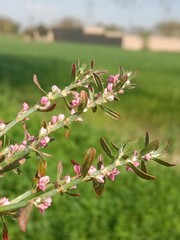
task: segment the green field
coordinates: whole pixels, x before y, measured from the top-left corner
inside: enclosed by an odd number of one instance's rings
[[[123,66],[125,70],[137,71],[137,77],[133,80],[137,85],[136,89],[126,91],[119,102],[113,104],[113,108],[121,114],[121,120],[117,121],[110,119],[99,110],[97,114],[87,113],[83,124],[73,124],[70,139],[65,140],[61,131],[54,134],[57,140],[50,145],[49,152],[53,154],[53,159],[49,159],[49,175],[55,179],[56,164],[59,159],[64,160],[64,172],[68,173],[68,169],[72,168],[70,164],[71,158],[81,162],[87,147],[95,146],[100,152],[99,139],[102,135],[111,141],[123,141],[130,138],[138,138],[143,139],[147,130],[152,138],[171,139],[171,146],[169,150],[168,160],[178,161],[180,134],[180,110],[179,106],[180,98],[180,53],[157,53],[144,51],[138,52],[125,51],[119,48],[94,45],[85,45],[65,43],[48,43],[26,42],[22,39],[14,38],[0,37],[0,104],[1,110],[0,119],[7,121],[11,120],[20,108],[21,103],[26,101],[32,105],[38,101],[41,95],[32,83],[32,75],[36,73],[42,86],[48,91],[52,85],[56,84],[62,88],[70,82],[70,74],[71,64],[79,60],[88,64],[93,60],[97,69],[107,69],[109,74],[117,74],[119,66]],[[80,185],[79,191],[82,197],[73,199],[69,196],[56,197],[52,206],[43,217],[35,210],[27,229],[27,233],[22,235],[15,221],[9,220],[11,239],[71,239],[87,240],[92,239],[150,240],[173,240],[180,239],[180,215],[179,174],[179,167],[172,169],[166,169],[158,165],[157,168],[153,165],[152,170],[159,179],[154,182],[146,182],[129,173],[122,170],[122,174],[115,183],[108,183],[103,197],[97,200],[89,183],[86,188]],[[22,169],[27,176],[24,181],[19,184],[20,177],[15,175],[1,179],[1,194],[13,196],[26,190],[31,186],[31,181],[35,170],[34,159]],[[32,116],[33,124],[29,122],[29,129],[36,134],[43,119],[49,120],[51,114],[43,114],[39,113]],[[12,141],[23,139],[18,126],[9,132]],[[64,110],[62,103],[58,102],[56,111],[60,113]]]

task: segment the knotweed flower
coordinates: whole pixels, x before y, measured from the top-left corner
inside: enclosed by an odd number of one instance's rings
[[[50,206],[51,206],[52,200],[52,198],[50,197],[48,197],[44,199],[38,198],[34,201],[34,205],[38,208],[42,215],[43,214],[44,214],[46,209]]]
[[[48,108],[50,106],[50,102],[48,98],[45,96],[43,96],[40,100],[40,105],[43,107]]]
[[[113,169],[107,173],[107,177],[112,181],[116,180],[115,179],[115,175],[116,177],[119,173],[120,175],[120,171],[117,170],[117,168],[115,168]]]
[[[9,204],[9,199],[5,197],[2,197],[0,200],[0,206],[4,206]]]
[[[44,176],[40,178],[38,182],[37,186],[39,189],[40,190],[45,191],[46,190],[46,186],[50,181],[50,177],[48,176]]]

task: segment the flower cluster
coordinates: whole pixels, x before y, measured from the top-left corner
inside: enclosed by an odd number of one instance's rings
[[[175,166],[173,164],[166,162],[160,158],[163,151],[167,148],[168,144],[160,144],[159,140],[149,142],[149,135],[146,133],[145,143],[141,150],[133,150],[134,142],[129,141],[118,146],[113,143],[109,146],[104,138],[99,139],[101,146],[107,158],[111,159],[111,163],[104,165],[104,158],[101,153],[96,160],[96,148],[89,148],[85,155],[84,160],[81,164],[71,159],[73,165],[75,176],[67,173],[62,177],[62,162],[58,163],[57,179],[52,181],[53,177],[48,176],[46,171],[48,166],[46,158],[52,156],[43,151],[53,139],[51,133],[61,128],[65,129],[65,137],[69,137],[69,125],[73,122],[82,121],[82,115],[90,109],[94,112],[99,108],[106,114],[112,118],[117,120],[121,117],[118,113],[106,106],[106,102],[118,101],[120,95],[124,93],[125,89],[130,89],[136,87],[131,82],[133,75],[131,72],[124,72],[122,67],[117,74],[111,75],[103,81],[103,76],[106,71],[102,70],[95,70],[92,62],[90,69],[86,69],[86,66],[78,64],[73,64],[72,69],[72,76],[73,82],[68,86],[62,89],[55,85],[53,85],[49,93],[43,90],[39,83],[36,75],[34,75],[33,81],[38,88],[43,94],[37,104],[30,108],[28,103],[24,102],[21,107],[14,120],[8,123],[4,121],[0,121],[0,137],[2,137],[0,141],[0,177],[5,177],[12,171],[18,174],[22,173],[21,166],[28,159],[32,157],[36,159],[36,169],[30,186],[32,186],[29,190],[19,195],[11,201],[5,196],[0,198],[0,213],[3,223],[3,239],[7,239],[8,234],[5,219],[8,215],[12,215],[13,217],[17,217],[20,228],[24,231],[34,205],[43,215],[47,208],[51,206],[52,202],[52,197],[57,194],[62,195],[66,193],[75,196],[80,196],[74,192],[79,184],[92,181],[95,193],[98,197],[102,195],[107,178],[113,182],[120,173],[119,167],[125,166],[127,171],[131,171],[138,176],[147,180],[152,180],[156,178],[147,172],[147,164],[152,161],[168,167]],[[63,98],[67,108],[70,112],[66,116],[62,112],[58,114],[53,114],[48,121],[43,121],[37,134],[31,135],[27,129],[26,120],[30,120],[30,115],[36,111],[45,112],[52,112],[56,106],[55,100]],[[5,136],[10,129],[16,126],[21,121],[24,133],[24,139],[19,143],[15,143],[10,140],[7,141]]]

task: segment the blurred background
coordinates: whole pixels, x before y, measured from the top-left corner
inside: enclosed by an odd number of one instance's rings
[[[68,140],[64,139],[63,129],[53,135],[57,140],[48,146],[47,151],[54,156],[48,160],[48,172],[52,180],[56,180],[56,167],[59,160],[63,160],[64,174],[72,173],[71,158],[81,162],[87,149],[91,146],[96,146],[98,154],[102,151],[99,142],[100,137],[105,137],[107,141],[119,143],[128,139],[140,138],[141,145],[147,130],[152,139],[160,138],[164,141],[170,140],[171,144],[166,155],[166,160],[177,164],[175,168],[168,169],[151,163],[150,172],[157,176],[157,181],[149,182],[138,178],[132,173],[122,169],[120,175],[114,183],[108,182],[103,196],[99,200],[95,197],[90,183],[79,187],[80,198],[73,198],[67,195],[55,197],[52,205],[43,216],[35,209],[32,215],[25,234],[20,231],[17,223],[10,218],[8,222],[11,239],[47,239],[52,240],[56,239],[103,240],[109,239],[134,240],[173,240],[180,239],[180,218],[179,169],[180,113],[180,0],[153,0],[149,1],[137,0],[75,0],[53,0],[49,1],[45,0],[18,0],[10,1],[0,0],[0,119],[7,121],[12,120],[20,109],[24,100],[32,106],[38,101],[41,95],[33,84],[32,77],[35,72],[43,88],[47,91],[55,84],[62,88],[71,82],[71,65],[78,60],[90,66],[90,60],[94,60],[96,69],[107,69],[109,74],[117,74],[120,65],[129,71],[137,71],[137,77],[133,80],[137,85],[136,89],[127,91],[121,98],[119,102],[113,104],[113,109],[119,112],[122,120],[116,121],[109,118],[100,111],[95,114],[88,112],[82,124],[73,124],[71,128],[71,135]],[[28,163],[22,167],[24,178],[20,176],[11,174],[1,179],[1,195],[12,198],[25,191],[31,187],[36,168],[35,158],[33,154]],[[42,121],[50,119],[52,113],[35,113],[27,124],[30,133],[36,135]],[[21,126],[17,126],[7,134],[13,143],[22,141],[23,137]],[[62,113],[66,111],[62,101],[58,101],[57,107],[54,113]]]

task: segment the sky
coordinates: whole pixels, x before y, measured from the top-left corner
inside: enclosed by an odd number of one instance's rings
[[[99,23],[110,25],[116,25],[125,29],[142,28],[152,29],[155,26],[160,22],[165,21],[176,21],[180,22],[180,0],[0,0],[0,17],[8,17],[20,24],[22,28],[29,27],[27,26],[42,24],[50,26],[58,22],[67,17],[72,17],[78,19],[86,25],[93,25]]]

